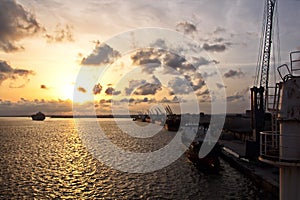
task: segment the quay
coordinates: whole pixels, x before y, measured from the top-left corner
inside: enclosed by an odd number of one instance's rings
[[[235,134],[231,132],[223,131],[222,135],[218,143],[221,145],[221,158],[227,162],[233,167],[242,173],[251,180],[258,186],[271,193],[276,197],[279,197],[279,168],[262,162],[258,160],[254,160],[246,158],[246,141],[241,139],[237,138]]]

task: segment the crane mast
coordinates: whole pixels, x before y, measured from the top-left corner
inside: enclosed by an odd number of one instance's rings
[[[256,85],[258,85],[258,78],[259,80],[259,86],[255,86],[251,88],[251,108],[253,137],[253,141],[248,141],[248,145],[246,145],[246,152],[252,152],[254,156],[258,156],[260,148],[259,146],[260,142],[260,132],[264,130],[265,125],[266,113],[267,102],[268,96],[269,72],[270,64],[271,52],[272,38],[273,24],[274,12],[276,4],[276,0],[266,0],[264,11],[264,17],[263,21],[264,21],[262,34],[262,38],[263,42],[261,42],[260,50],[259,54],[260,54],[259,58],[257,75],[256,80]]]
[[[273,21],[274,11],[276,0],[267,0],[266,4],[265,13],[265,26],[264,37],[263,35],[264,41],[262,51],[261,73],[260,76],[260,87],[264,87],[265,89],[265,96],[266,96],[264,104],[264,109],[266,109],[266,104],[268,89],[270,61],[271,53],[272,35]]]

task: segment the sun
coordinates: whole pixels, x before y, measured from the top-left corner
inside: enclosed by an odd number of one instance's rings
[[[74,85],[73,85],[69,84],[71,85],[66,85],[62,87],[59,89],[60,97],[63,100],[68,100],[68,99],[73,101],[74,87]]]

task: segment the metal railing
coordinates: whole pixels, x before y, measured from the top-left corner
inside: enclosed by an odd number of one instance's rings
[[[273,160],[279,160],[279,132],[276,133],[272,131],[266,131],[260,133],[260,155],[270,159]]]
[[[279,132],[276,133],[271,131],[265,131],[260,133],[260,154],[263,158],[274,161],[289,162],[300,162],[300,152],[300,148],[295,145],[294,146],[287,142],[290,145],[284,144],[283,146],[283,141],[287,140],[296,142],[300,140],[300,134],[284,135],[279,134]],[[299,155],[299,156],[289,156],[289,152],[293,152],[292,155],[296,154]]]
[[[290,53],[290,67],[286,64],[284,64],[278,67],[277,70],[281,78],[284,82],[288,80],[294,76],[299,75],[300,71],[300,51],[295,51]]]
[[[293,51],[295,52],[291,52],[290,54],[291,70],[292,74],[298,72],[296,71],[300,71],[300,51]]]

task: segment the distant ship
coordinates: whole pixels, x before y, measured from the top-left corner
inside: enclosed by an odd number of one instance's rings
[[[186,152],[185,153],[186,157],[196,166],[196,168],[202,171],[212,173],[218,173],[222,168],[220,164],[219,157],[221,153],[221,148],[219,143],[213,144],[209,141],[203,141],[206,136],[206,131],[204,126],[202,130],[198,129],[198,130],[194,139],[190,138],[191,137],[185,134],[190,134],[185,132],[182,136],[182,140],[184,145],[188,146],[188,148]],[[199,158],[199,152],[203,144],[210,146],[213,145],[212,149],[205,157],[201,158]]]
[[[168,104],[165,108],[166,114],[167,112],[167,117],[164,125],[165,129],[169,131],[178,131],[180,126],[181,118],[181,116],[179,115],[174,114],[170,106]]]
[[[32,120],[42,121],[45,120],[45,116],[46,118],[45,114],[41,113],[43,112],[39,112],[33,115],[31,115]]]
[[[210,152],[205,157],[201,158],[199,158],[199,152],[204,141],[193,141],[186,152],[185,153],[187,157],[199,170],[207,172],[217,172],[221,170],[221,168],[219,158],[221,151],[221,149],[219,143],[216,143]],[[210,144],[205,144],[208,145]]]

